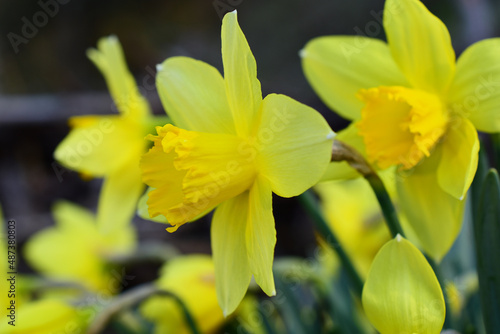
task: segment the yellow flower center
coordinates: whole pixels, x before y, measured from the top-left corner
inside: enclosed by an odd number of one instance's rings
[[[205,133],[184,130],[168,124],[163,127],[157,127],[158,136],[149,136],[150,140],[154,141],[154,146],[143,158],[141,164],[145,183],[155,188],[149,195],[148,206],[153,217],[162,213],[173,227],[166,229],[172,232],[185,223],[212,209],[222,202],[234,197],[250,188],[256,176],[255,159],[255,154],[248,154],[248,142],[234,135]]]
[[[366,104],[361,113],[361,119],[358,123],[359,133],[364,139],[367,155],[370,162],[375,163],[382,169],[395,165],[400,165],[405,169],[410,169],[419,163],[425,156],[429,156],[433,148],[446,131],[449,118],[448,112],[438,96],[419,90],[396,86],[390,87],[381,87],[359,90],[358,97]]]

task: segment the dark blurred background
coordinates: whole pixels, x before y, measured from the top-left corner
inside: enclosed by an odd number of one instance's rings
[[[347,123],[333,114],[316,96],[303,76],[298,51],[313,37],[332,34],[363,35],[385,39],[383,29],[378,22],[384,2],[380,0],[274,0],[186,0],[182,1],[82,0],[0,0],[0,201],[6,218],[17,219],[18,242],[23,243],[29,235],[52,223],[51,207],[57,199],[67,199],[95,210],[100,187],[100,180],[84,181],[74,172],[61,172],[51,156],[55,147],[68,134],[67,118],[74,115],[110,113],[114,110],[102,76],[85,55],[87,48],[95,46],[99,37],[114,34],[121,40],[130,69],[157,114],[164,114],[153,86],[155,66],[169,56],[185,55],[208,62],[221,70],[220,37],[221,15],[235,7],[238,11],[239,21],[257,61],[258,73],[264,95],[273,92],[286,94],[320,111],[327,119],[334,130],[341,130]],[[491,0],[436,0],[424,2],[449,28],[457,55],[468,45],[478,40],[500,35],[500,2]],[[274,199],[278,235],[277,254],[305,255],[313,246],[315,237],[293,199]],[[160,238],[171,242],[186,252],[210,252],[208,219],[183,227],[172,236],[164,230],[164,226],[135,218],[141,239]],[[33,24],[34,29],[29,29],[26,22]]]

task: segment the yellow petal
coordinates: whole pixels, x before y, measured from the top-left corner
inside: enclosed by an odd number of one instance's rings
[[[248,288],[252,274],[251,274],[247,252],[245,232],[246,234],[247,219],[249,211],[249,193],[245,192],[240,195],[221,204],[216,210],[212,221],[211,232],[211,240],[213,257],[215,268],[215,275],[217,298],[225,316],[227,316],[233,312],[242,300]]]
[[[142,95],[138,91],[134,78],[130,73],[127,67],[122,48],[116,36],[108,36],[110,37],[101,38],[98,43],[98,49],[88,49],[87,55],[101,71],[105,78],[107,84],[118,110],[121,114],[129,116],[133,119],[137,119],[150,113],[149,105]]]
[[[142,181],[153,189],[147,193],[147,208],[150,218],[156,218],[162,215],[165,217],[163,212],[169,208],[182,203],[184,196],[182,192],[182,180],[187,172],[177,170],[174,166],[174,160],[176,156],[175,152],[165,153],[161,144],[161,140],[157,139],[154,146],[147,153],[143,155],[140,162],[140,166],[142,173]],[[166,222],[166,218],[163,220]]]
[[[68,305],[61,301],[53,299],[44,299],[26,304],[17,311],[15,326],[10,326],[6,319],[0,323],[0,332],[6,334],[30,334],[34,333],[41,334],[49,334],[66,332],[70,327],[70,331],[74,331],[78,332],[84,328],[79,313],[75,308]]]
[[[381,334],[412,333],[439,334],[441,330],[445,319],[445,305],[443,295],[438,281],[432,269],[420,251],[407,240],[398,235],[395,239],[388,242],[380,249],[373,262],[363,289],[362,301],[365,312],[369,320]]]
[[[142,128],[138,124],[116,116],[83,116],[70,118],[70,124],[73,128],[69,134],[59,145],[54,153],[55,158],[63,165],[69,168],[99,177],[105,176],[123,166],[129,158],[128,152],[132,151],[136,153],[138,146],[145,147],[144,134]]]
[[[366,158],[366,148],[364,143],[364,139],[359,134],[359,129],[356,122],[352,122],[347,128],[337,132],[335,139],[340,141],[350,146]],[[346,162],[342,161],[343,162],[331,162],[325,172],[320,181],[335,180],[351,179],[356,178],[362,176]]]
[[[439,186],[437,178],[436,171],[440,157],[438,151],[434,151],[429,159],[411,170],[406,174],[401,174],[397,179],[397,187],[401,208],[408,218],[408,222],[418,239],[419,243],[426,253],[437,261],[441,260],[451,247],[461,229],[465,200],[459,200],[450,195]]]
[[[451,123],[448,130],[445,138],[441,145],[442,155],[438,170],[438,182],[442,189],[458,199],[463,199],[473,180],[477,168],[479,147],[480,146],[477,132],[472,123],[468,120],[464,118],[457,118],[455,122]]]
[[[449,98],[450,104],[455,112],[457,112],[464,117],[468,117],[478,130],[486,132],[500,132],[500,114],[498,111],[500,108],[500,95],[498,90],[500,85],[500,63],[497,58],[500,53],[500,38],[494,38],[481,41],[472,45],[464,51],[457,61],[457,68],[455,78],[450,89]]]
[[[445,25],[435,16],[418,0],[387,0],[385,4],[383,22],[392,56],[413,87],[435,93],[445,92],[449,87],[455,71],[455,54],[451,44],[449,33]]]
[[[236,10],[225,15],[223,19],[221,36],[222,40],[222,55],[224,71],[224,77],[227,95],[227,99],[233,116],[237,134],[241,136],[245,136],[249,134],[253,127],[262,100],[262,96],[260,83],[257,78],[256,62],[245,37],[238,24]]]
[[[100,231],[103,234],[115,233],[129,224],[134,215],[136,206],[140,196],[144,188],[141,178],[139,166],[139,162],[142,151],[142,147],[132,155],[130,161],[126,162],[123,167],[109,175],[104,181],[99,199],[97,218],[97,224]]]
[[[297,196],[315,184],[324,173],[331,158],[331,150],[334,134],[322,116],[313,109],[283,95],[270,94],[264,99],[260,124],[255,137],[255,148],[250,145],[242,148],[242,152],[250,157],[257,154],[257,162],[260,173],[270,181],[273,192],[283,197]]]
[[[161,215],[151,218],[149,214],[148,207],[149,193],[155,189],[156,188],[148,187],[146,191],[140,198],[137,205],[137,215],[143,219],[152,221],[160,223],[167,223],[167,221],[165,217]]]
[[[230,109],[227,100],[223,78],[217,69],[203,62],[185,57],[173,57],[164,61],[159,67],[156,81],[157,87],[163,106],[176,125],[187,130],[214,133],[228,133],[235,134],[235,127]]]
[[[262,177],[259,177],[250,190],[249,197],[249,214],[246,229],[246,243],[250,268],[257,284],[262,288],[264,292],[270,296],[274,296],[276,293],[272,269],[274,256],[274,250],[276,242],[276,234],[273,214],[272,211],[272,191],[269,182]]]
[[[316,38],[309,42],[301,52],[302,65],[306,78],[319,96],[331,109],[345,118],[353,120],[359,119],[363,103],[355,96],[359,90],[385,85],[389,86],[396,85],[406,86],[408,83],[392,58],[387,44],[379,40],[370,38],[346,36],[329,36]]]

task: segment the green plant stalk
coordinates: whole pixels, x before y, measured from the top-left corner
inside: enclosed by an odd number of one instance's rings
[[[474,219],[474,231],[477,261],[477,269],[479,281],[479,292],[485,328],[488,334],[493,334],[500,333],[500,245],[498,241],[500,237],[500,179],[498,173],[495,169],[491,169],[484,180],[477,209]]]
[[[399,234],[403,237],[405,237],[404,231],[401,226],[394,206],[382,181],[379,176],[375,173],[371,174],[365,175],[365,179],[367,180],[371,187],[374,192],[381,209],[386,222],[386,224],[393,238]]]
[[[337,254],[350,280],[353,289],[357,297],[361,300],[361,296],[363,287],[363,281],[359,275],[353,264],[344,250],[335,234],[330,228],[326,220],[320,211],[318,204],[311,190],[309,190],[299,196],[298,197],[299,201],[312,219],[316,229],[321,236],[327,243]]]
[[[186,323],[192,334],[199,334],[201,333],[196,324],[195,320],[182,300],[174,294],[168,291],[162,290],[150,283],[136,287],[115,297],[99,314],[90,326],[87,333],[90,334],[97,334],[102,332],[110,321],[120,313],[126,309],[131,307],[152,296],[157,295],[169,297],[175,300],[181,309],[184,315]]]
[[[381,179],[360,153],[348,145],[335,139],[332,149],[332,161],[340,162],[341,161],[345,161],[366,179],[372,188],[375,194],[380,206],[387,225],[393,237],[396,237],[398,234],[405,238],[405,235],[399,221],[395,208]]]

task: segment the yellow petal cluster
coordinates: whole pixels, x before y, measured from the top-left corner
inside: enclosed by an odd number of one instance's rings
[[[74,117],[69,120],[69,124],[72,130],[56,149],[54,155],[57,161],[67,168],[78,171],[86,176],[101,177],[105,179],[99,200],[98,219],[99,228],[106,233],[112,233],[116,230],[128,224],[135,211],[135,207],[144,187],[141,181],[139,166],[140,155],[148,149],[144,138],[156,124],[164,123],[166,118],[154,118],[146,100],[140,93],[131,74],[128,70],[120,43],[114,35],[99,40],[97,49],[88,50],[88,56],[103,74],[119,114],[103,116],[91,115]]]
[[[161,289],[172,293],[181,299],[193,317],[198,327],[202,333],[214,333],[224,322],[224,316],[218,304],[216,295],[214,265],[210,256],[193,254],[175,258],[164,265],[161,270],[159,279],[155,283]],[[156,296],[150,298],[140,306],[140,311],[145,317],[155,323],[154,334],[171,333],[186,334],[190,333],[190,329],[187,325],[183,312],[175,300],[167,296]]]
[[[30,265],[45,276],[58,280],[78,282],[89,290],[105,295],[111,295],[117,293],[118,283],[122,276],[122,272],[109,266],[105,258],[108,256],[124,254],[133,250],[135,243],[135,234],[131,227],[124,227],[112,235],[100,233],[96,221],[96,217],[87,210],[69,202],[58,202],[54,208],[55,226],[44,229],[30,238],[24,248],[24,255]]]
[[[255,59],[238,24],[236,11],[224,16],[222,27],[222,51],[224,77],[213,67],[200,61],[184,57],[169,58],[158,67],[157,86],[163,105],[175,125],[157,126],[157,135],[148,137],[155,144],[141,160],[143,181],[153,189],[148,194],[147,205],[151,216],[163,215],[172,226],[171,231],[216,207],[211,229],[212,247],[216,275],[217,297],[225,315],[232,313],[244,296],[252,276],[268,295],[275,295],[272,265],[276,240],[272,207],[272,192],[284,197],[297,196],[316,183],[325,171],[330,159],[330,152],[334,134],[324,119],[314,110],[284,95],[271,94],[263,98],[257,76]]]
[[[308,80],[325,103],[342,116],[354,122],[348,129],[340,132],[338,137],[357,149],[372,163],[382,169],[396,165],[398,195],[401,207],[416,235],[418,243],[432,257],[439,260],[448,252],[460,230],[465,197],[476,171],[479,146],[477,131],[500,132],[500,95],[495,88],[500,74],[498,59],[500,39],[490,39],[471,45],[456,61],[447,27],[418,0],[387,0],[384,9],[383,26],[387,36],[387,42],[362,36],[331,36],[317,38],[309,42],[301,53],[303,69]],[[345,164],[329,168],[325,178],[340,178],[357,176],[347,172]]]

